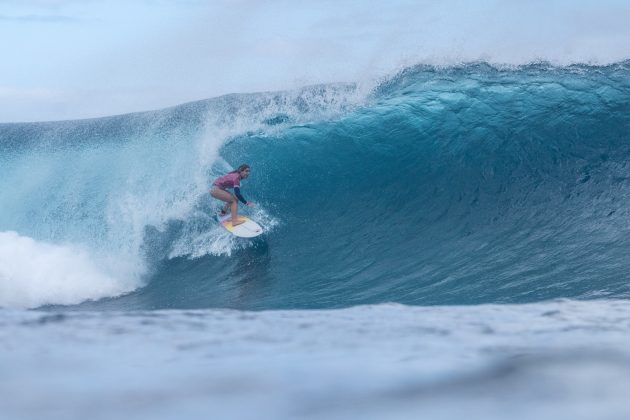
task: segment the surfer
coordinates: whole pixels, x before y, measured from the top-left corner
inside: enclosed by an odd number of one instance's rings
[[[240,200],[244,204],[250,207],[255,207],[255,204],[246,200],[240,192],[240,181],[249,177],[251,170],[249,165],[245,164],[239,166],[236,170],[229,173],[219,178],[214,181],[212,189],[210,190],[211,196],[226,203],[221,211],[221,216],[226,215],[229,208],[231,211],[231,216],[232,226],[236,226],[245,222],[245,220],[238,218],[238,202]],[[234,193],[227,191],[227,189],[233,189]]]

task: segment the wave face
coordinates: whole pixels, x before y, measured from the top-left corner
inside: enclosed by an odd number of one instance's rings
[[[33,240],[37,246],[80,249],[81,260],[104,277],[87,293],[58,296],[37,286],[50,274],[34,273],[32,247],[5,261],[0,269],[0,291],[28,288],[28,300],[15,292],[11,300],[0,298],[0,306],[28,306],[84,302],[80,308],[328,308],[383,302],[423,305],[531,302],[555,298],[628,298],[630,192],[630,61],[605,67],[577,66],[558,68],[542,64],[500,69],[482,63],[443,68],[418,65],[382,82],[367,95],[354,85],[317,86],[294,92],[227,96],[155,112],[75,122],[0,125],[0,232],[0,242]],[[243,194],[259,205],[252,215],[269,229],[257,242],[236,240],[216,225],[210,215],[216,206],[206,191],[214,178],[244,161],[252,165],[252,177],[244,182]],[[72,281],[81,284],[81,276],[72,276]]]

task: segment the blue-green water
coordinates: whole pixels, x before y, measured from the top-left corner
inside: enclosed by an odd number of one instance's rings
[[[504,69],[478,64],[447,68],[412,67],[368,90],[352,85],[317,86],[293,92],[228,96],[154,112],[82,121],[0,125],[0,200],[0,231],[17,233],[21,238],[85,251],[85,264],[101,279],[83,294],[70,292],[60,297],[43,289],[40,296],[22,297],[18,292],[6,306],[77,303],[90,299],[109,298],[83,308],[151,309],[225,307],[247,309],[333,308],[387,302],[424,305],[531,302],[555,298],[627,297],[630,290],[627,281],[628,218],[630,130],[630,71],[628,62],[604,67],[579,66],[555,68],[542,64]],[[211,216],[216,206],[207,191],[214,178],[244,161],[253,167],[252,177],[244,182],[243,194],[259,206],[253,214],[269,231],[256,242],[236,240],[216,226]],[[28,249],[16,257],[25,265],[3,281],[12,289],[31,282]],[[72,257],[55,265],[69,266],[49,275],[72,276]],[[108,284],[108,292],[98,293],[101,284]]]
[[[415,418],[450,419],[626,419],[630,374],[629,331],[630,168],[630,61],[604,67],[535,65],[501,69],[481,63],[444,68],[416,66],[373,86],[346,84],[315,86],[294,91],[225,96],[157,111],[91,120],[0,125],[0,411],[11,418],[40,419],[183,418],[278,419]],[[258,206],[247,212],[267,229],[265,234],[253,241],[234,238],[212,219],[217,206],[208,193],[212,180],[246,161],[253,169],[241,192]]]

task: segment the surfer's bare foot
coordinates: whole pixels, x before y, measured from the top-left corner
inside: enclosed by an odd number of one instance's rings
[[[236,221],[232,221],[232,226],[235,226],[245,223],[245,221],[246,220],[238,218],[240,219],[236,219]]]

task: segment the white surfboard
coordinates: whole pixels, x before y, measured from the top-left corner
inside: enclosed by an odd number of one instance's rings
[[[252,238],[258,236],[263,233],[263,228],[259,224],[245,216],[239,215],[238,217],[245,220],[245,222],[236,226],[232,226],[230,214],[223,216],[217,216],[219,223],[227,230],[234,235],[239,237],[246,238]]]

